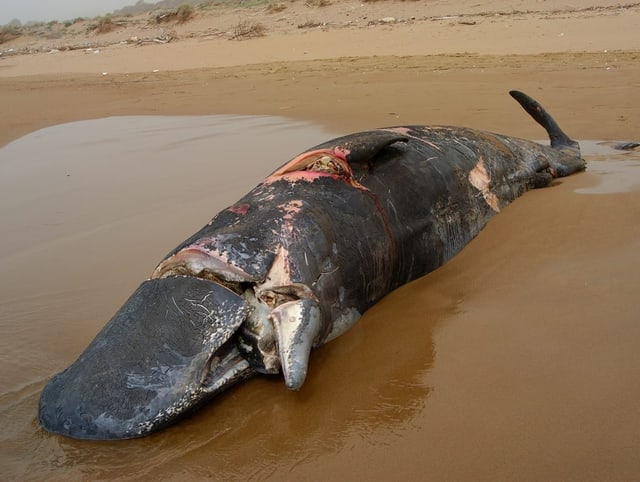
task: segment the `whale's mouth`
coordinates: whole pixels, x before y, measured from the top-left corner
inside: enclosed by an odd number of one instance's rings
[[[307,285],[292,281],[289,269],[288,251],[281,246],[277,250],[267,271],[257,280],[218,250],[214,239],[202,239],[185,247],[163,261],[153,273],[153,277],[175,276],[179,274],[211,280],[232,290],[246,302],[250,309],[235,338],[237,347],[255,372],[266,374],[275,374],[283,372],[287,386],[293,389],[299,389],[305,378],[309,353],[319,331],[320,315],[316,296]],[[293,202],[292,210],[297,208]]]

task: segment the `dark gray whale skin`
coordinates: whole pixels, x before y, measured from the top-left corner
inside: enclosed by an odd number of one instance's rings
[[[282,374],[289,389],[300,389],[306,376],[310,350],[348,331],[361,314],[392,290],[439,267],[470,242],[494,215],[529,189],[550,185],[553,179],[586,169],[577,143],[566,136],[544,109],[533,99],[514,90],[510,94],[547,130],[552,145],[545,146],[526,140],[459,127],[419,126],[385,128],[339,137],[308,150],[287,163],[166,256],[151,275],[126,302],[73,365],[50,380],[41,393],[38,420],[47,431],[82,439],[123,439],[146,435],[168,426],[235,383],[257,374]]]

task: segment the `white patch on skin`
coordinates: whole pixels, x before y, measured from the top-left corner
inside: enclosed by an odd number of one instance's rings
[[[309,287],[302,283],[293,281],[291,278],[289,261],[288,257],[289,253],[285,247],[279,246],[272,264],[268,273],[264,281],[255,285],[256,294],[260,299],[266,302],[275,293],[287,294],[299,298],[309,298],[315,300],[315,296]]]
[[[303,204],[303,200],[293,200],[286,203],[280,205],[277,207],[285,212],[285,219],[293,219],[293,216],[301,211]]]
[[[278,208],[284,212],[282,218],[284,221],[284,226],[289,233],[289,234],[293,233],[295,222],[295,215],[301,211],[304,203],[300,200],[294,200],[288,202],[284,204],[279,205]]]
[[[263,283],[258,286],[258,290],[261,291],[270,290],[274,288],[291,285],[292,283],[289,270],[288,253],[287,249],[281,246],[280,246],[277,251],[270,269]]]
[[[490,190],[490,186],[491,180],[485,166],[483,158],[481,156],[480,159],[473,170],[470,171],[468,178],[470,184],[480,191],[488,205],[497,213],[500,212],[498,197]]]

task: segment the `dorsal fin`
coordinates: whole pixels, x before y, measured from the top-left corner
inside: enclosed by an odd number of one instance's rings
[[[551,116],[536,100],[519,91],[513,90],[508,92],[525,110],[528,113],[546,130],[549,136],[552,148],[566,148],[579,149],[579,144],[567,136],[560,128],[556,122]]]
[[[340,148],[348,151],[346,158],[350,164],[366,164],[370,166],[376,155],[383,149],[388,146],[397,142],[408,142],[408,137],[397,133],[385,130],[371,130],[341,137],[319,145],[312,149],[335,148]]]

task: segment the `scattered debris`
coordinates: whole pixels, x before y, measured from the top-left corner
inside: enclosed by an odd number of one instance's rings
[[[152,41],[156,43],[165,44],[170,42],[178,38],[177,33],[174,31],[163,31],[161,34],[153,38]]]
[[[637,150],[640,146],[640,142],[623,142],[625,143],[620,143],[615,145],[614,148],[618,150],[628,150],[626,151]]]

